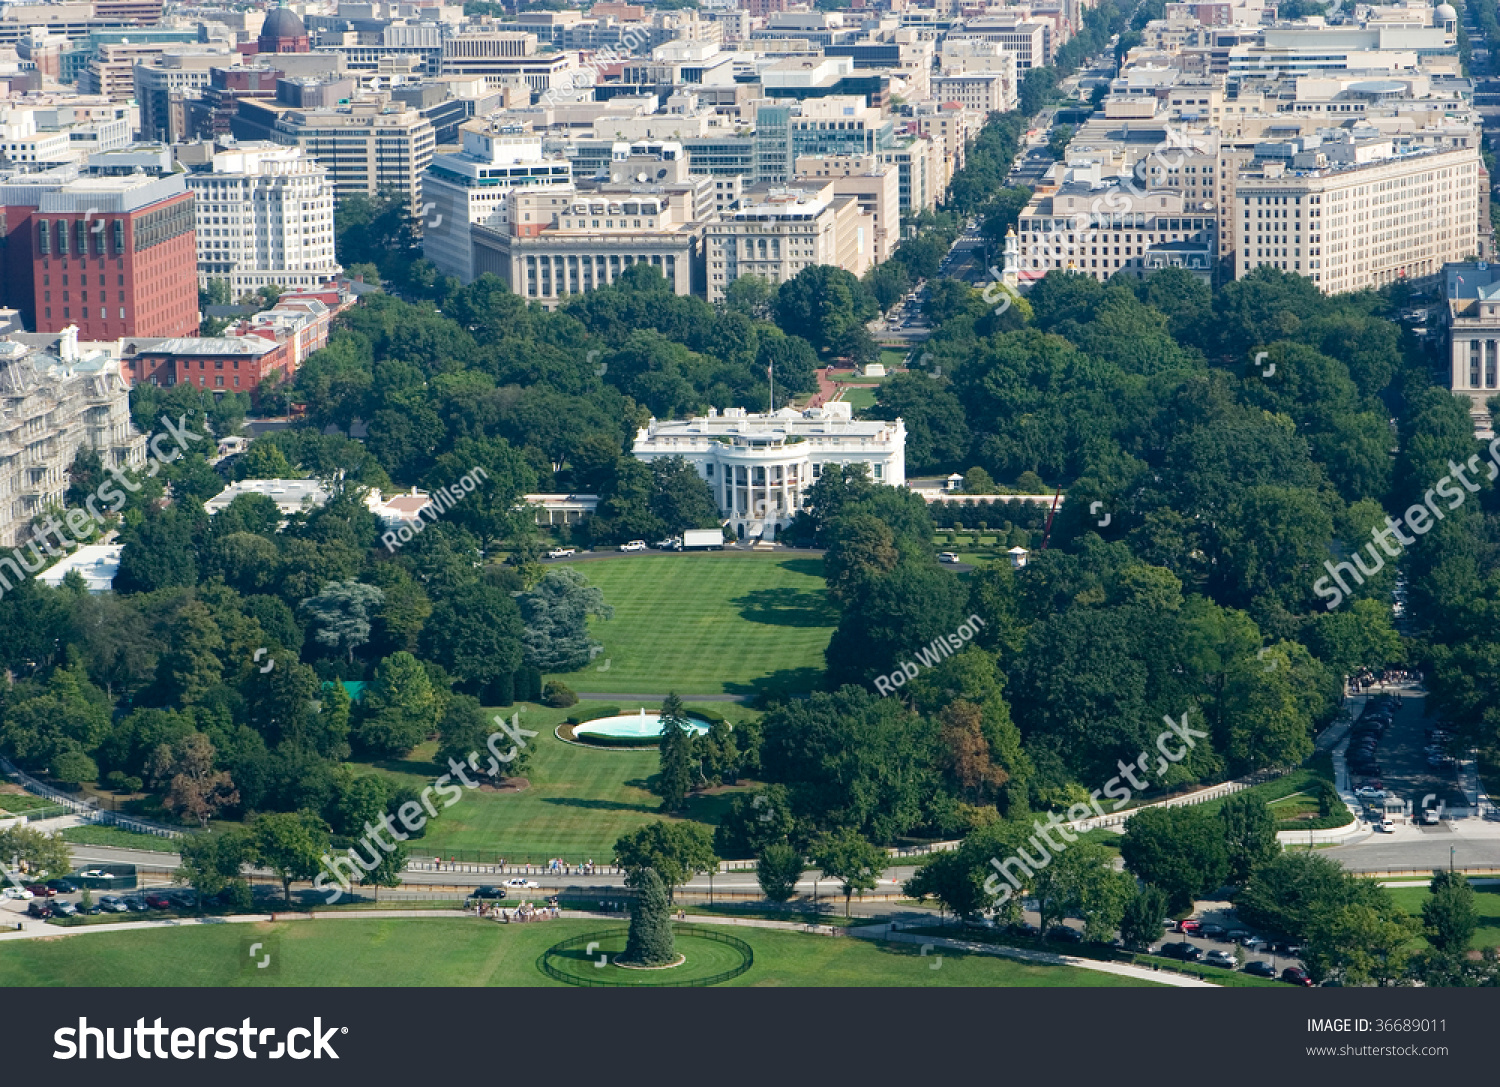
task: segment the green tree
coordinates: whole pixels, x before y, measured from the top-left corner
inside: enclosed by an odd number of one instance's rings
[[[614,848],[616,863],[626,869],[653,868],[666,884],[670,896],[674,888],[686,883],[693,875],[717,869],[719,862],[713,851],[711,837],[707,828],[698,823],[655,821],[617,839]]]
[[[61,834],[53,835],[25,826],[16,826],[0,830],[0,866],[8,871],[13,860],[18,862],[24,870],[35,876],[62,875],[71,870],[71,856],[68,845]]]
[[[364,693],[359,722],[354,734],[363,749],[378,755],[404,754],[423,741],[435,728],[438,722],[439,700],[427,671],[419,660],[410,653],[401,652],[388,657],[377,666],[374,680]]]
[[[613,610],[605,601],[601,590],[591,585],[582,573],[570,567],[561,566],[549,569],[538,585],[517,597],[523,621],[523,660],[526,666],[549,672],[574,671],[587,665],[594,643],[588,633],[588,618],[592,616],[606,620],[613,618]]]
[[[523,663],[522,640],[524,629],[520,608],[512,594],[496,586],[477,584],[452,594],[436,603],[421,636],[426,656],[440,664],[458,681],[469,684],[483,697],[501,677],[514,673]]]
[[[243,872],[252,854],[252,837],[246,830],[235,828],[218,833],[192,835],[181,839],[178,848],[182,861],[174,873],[174,881],[193,887],[200,895],[200,902],[242,885],[244,897],[249,897],[249,886]]]
[[[680,698],[674,693],[669,693],[661,707],[661,730],[659,742],[659,772],[652,785],[653,791],[662,798],[662,811],[669,813],[679,811],[685,803],[695,777],[694,739],[688,728],[688,721]]]
[[[874,890],[882,873],[890,861],[890,855],[849,828],[825,834],[813,843],[811,853],[813,862],[826,877],[840,880],[846,900],[846,917],[849,916],[851,899],[855,891]]]
[[[1268,806],[1263,799],[1243,794],[1229,797],[1217,813],[1223,832],[1228,854],[1228,881],[1242,887],[1256,867],[1271,860],[1280,854],[1280,847],[1276,837],[1275,820]]]
[[[384,600],[384,593],[378,587],[350,580],[328,582],[319,594],[301,601],[301,608],[317,626],[313,638],[320,644],[345,655],[347,661],[352,661],[354,650],[369,641],[374,617]]]
[[[253,863],[271,869],[283,884],[284,900],[290,905],[290,886],[293,881],[309,881],[317,875],[322,855],[330,848],[326,823],[312,811],[279,813],[261,813],[250,824],[250,855]]]
[[[1038,904],[1041,931],[1044,936],[1053,922],[1070,915],[1080,916],[1084,921],[1086,938],[1100,943],[1111,939],[1120,924],[1127,905],[1133,896],[1134,884],[1130,877],[1113,869],[1114,853],[1099,842],[1075,841],[1054,854],[1050,864],[1036,871],[1031,891]]]
[[[787,902],[795,895],[797,884],[805,870],[805,862],[799,850],[788,844],[769,844],[757,855],[757,880],[762,891],[768,900],[779,903]]]
[[[1222,885],[1228,873],[1229,860],[1222,828],[1215,819],[1191,807],[1169,808],[1155,807],[1141,811],[1128,820],[1119,850],[1128,871],[1141,879],[1162,889],[1167,895],[1171,913],[1184,912],[1192,907],[1194,900]]]
[[[1315,932],[1329,933],[1340,910],[1349,905],[1365,905],[1380,909],[1389,907],[1389,898],[1370,880],[1363,880],[1349,874],[1337,862],[1317,854],[1304,851],[1285,853],[1254,870],[1248,884],[1236,899],[1236,912],[1245,923],[1275,938],[1299,941],[1309,940]]]
[[[1126,905],[1121,922],[1120,933],[1122,941],[1129,950],[1143,953],[1164,936],[1168,905],[1166,893],[1153,885],[1148,884],[1139,888]]]
[[[660,875],[648,865],[631,873],[630,882],[637,895],[631,905],[631,918],[625,951],[616,961],[639,966],[656,967],[668,965],[676,961],[675,941],[670,921],[669,897]]]
[[[1363,903],[1347,903],[1330,919],[1313,927],[1303,954],[1304,963],[1314,982],[1336,977],[1351,985],[1367,985],[1373,982],[1384,988],[1405,978],[1414,949],[1409,945],[1420,928],[1419,921],[1395,908],[1388,900],[1380,906]]]
[[[1478,918],[1473,887],[1464,874],[1442,870],[1435,870],[1430,884],[1431,896],[1423,905],[1422,917],[1428,942],[1442,954],[1461,954],[1467,951],[1478,926]]]

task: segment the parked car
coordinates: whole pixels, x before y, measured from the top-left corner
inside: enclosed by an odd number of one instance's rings
[[[632,540],[620,546],[619,550],[622,552],[629,552],[644,551],[648,548],[645,540]]]
[[[951,552],[943,552],[938,555],[939,561],[943,563],[954,564],[960,561],[958,554]]]
[[[57,916],[64,917],[74,917],[78,915],[78,909],[72,902],[65,900],[59,900],[53,907],[53,911]]]
[[[127,910],[131,912],[146,912],[149,908],[143,898],[138,895],[133,895],[124,899]]]
[[[196,909],[198,905],[198,897],[195,891],[188,888],[167,893],[166,897],[179,907],[187,909]]]
[[[1219,940],[1223,939],[1226,935],[1226,930],[1223,926],[1216,924],[1203,924],[1197,933],[1202,937],[1210,939]]]
[[[541,884],[521,877],[516,877],[505,881],[504,886],[525,889],[539,889]]]
[[[34,918],[43,919],[51,917],[53,912],[50,904],[44,899],[36,899],[28,903],[27,914]]]
[[[0,899],[11,900],[29,900],[35,897],[34,893],[25,887],[9,886],[3,889],[0,893]]]
[[[1229,930],[1223,938],[1228,942],[1236,944],[1243,944],[1251,935],[1244,930],[1238,929]]]
[[[112,874],[97,868],[85,870],[78,873],[78,878],[95,879],[111,879],[115,878]]]
[[[507,898],[507,892],[503,887],[488,886],[480,886],[470,893],[469,897],[472,899],[492,899],[501,900]]]
[[[1387,794],[1384,789],[1370,787],[1366,786],[1356,790],[1355,795],[1360,798],[1367,799],[1384,799]]]
[[[1179,932],[1191,934],[1198,933],[1202,928],[1202,922],[1197,919],[1190,918],[1178,922],[1177,929]]]
[[[678,538],[670,537],[657,542],[652,546],[656,549],[661,550],[680,550],[681,542]]]
[[[1306,971],[1297,967],[1288,967],[1282,971],[1281,976],[1283,982],[1303,987],[1312,987],[1313,983]]]
[[[129,908],[122,897],[114,895],[103,895],[99,900],[99,907],[102,912],[119,913],[127,912]]]
[[[1047,939],[1077,943],[1083,940],[1082,934],[1079,930],[1063,925],[1057,925],[1048,930]]]
[[[170,898],[166,894],[159,892],[149,892],[144,896],[146,905],[153,909],[160,909],[162,910],[171,908],[173,904]]]
[[[1421,813],[1421,822],[1425,825],[1439,825],[1441,822],[1441,811],[1437,808],[1426,808]]]
[[[1243,972],[1254,976],[1265,978],[1276,978],[1276,971],[1272,965],[1262,960],[1254,960],[1247,963],[1243,968]]]
[[[547,557],[551,559],[559,559],[576,555],[576,549],[560,547],[548,550]]]
[[[1267,942],[1261,937],[1254,935],[1250,935],[1243,938],[1241,942],[1246,949],[1252,951],[1259,951],[1267,946]]]
[[[77,886],[65,879],[58,879],[47,880],[47,886],[53,889],[56,894],[69,894],[76,893],[79,889]]]
[[[1232,969],[1237,965],[1232,954],[1221,949],[1212,949],[1204,956],[1204,960],[1207,964]]]
[[[1203,956],[1202,950],[1195,945],[1185,941],[1179,942],[1170,942],[1163,944],[1158,953],[1163,956],[1184,961],[1199,961]]]
[[[42,898],[49,898],[53,897],[57,894],[56,890],[44,884],[39,883],[25,884],[25,889],[31,892],[35,897]]]

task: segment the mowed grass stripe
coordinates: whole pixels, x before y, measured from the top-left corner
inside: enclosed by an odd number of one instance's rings
[[[598,921],[555,921],[505,925],[474,919],[337,919],[314,922],[235,924],[83,935],[44,941],[0,943],[0,987],[47,986],[294,986],[549,986],[563,984],[545,977],[534,964],[543,950],[556,942],[611,925]],[[767,986],[995,987],[1142,986],[1151,982],[1074,968],[1027,964],[994,957],[943,952],[940,966],[915,945],[874,943],[857,938],[833,938],[773,930],[733,928],[732,933],[753,945],[756,965],[729,984]],[[269,976],[242,966],[244,938],[265,941],[275,957],[276,973]]]
[[[576,564],[615,610],[612,621],[592,621],[593,634],[605,647],[593,663],[581,671],[555,676],[577,691],[749,695],[760,689],[805,690],[815,687],[824,668],[824,652],[836,624],[837,614],[826,598],[819,557],[759,553],[707,553],[639,556]]]

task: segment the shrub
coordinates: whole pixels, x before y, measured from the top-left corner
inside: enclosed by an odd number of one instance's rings
[[[594,709],[583,711],[570,715],[566,719],[566,723],[574,726],[590,721],[619,714],[621,711],[619,706],[602,706]]]
[[[127,776],[122,770],[112,770],[105,777],[105,783],[116,792],[123,792],[127,791]]]
[[[132,793],[137,793],[143,791],[144,787],[144,780],[137,776],[128,776],[125,780],[126,790]]]
[[[558,681],[548,681],[544,687],[542,698],[543,703],[550,707],[557,708],[566,708],[577,704],[579,698],[569,687]]]

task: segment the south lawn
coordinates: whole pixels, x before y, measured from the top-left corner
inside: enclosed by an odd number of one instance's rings
[[[475,919],[324,919],[316,922],[229,924],[81,935],[46,941],[19,941],[0,944],[0,989],[34,986],[525,986],[560,985],[538,971],[536,960],[547,947],[570,936],[614,926],[607,922],[569,920],[506,925]],[[1076,968],[1025,964],[989,956],[943,953],[939,968],[914,945],[894,945],[760,929],[735,928],[731,932],[752,944],[756,961],[750,971],[728,984],[776,986],[989,986],[993,987],[1138,986],[1152,983]],[[245,942],[262,941],[273,955],[274,974],[243,968]]]
[[[826,597],[820,556],[728,551],[724,552],[629,555],[574,564],[602,593],[615,612],[612,621],[591,620],[592,634],[605,648],[583,671],[552,676],[579,692],[663,694],[753,694],[760,690],[805,691],[817,686],[824,668],[824,654],[838,618]]]
[[[648,779],[657,773],[659,757],[655,749],[635,750],[589,748],[567,744],[557,738],[554,729],[572,711],[531,706],[493,711],[508,716],[519,712],[521,726],[539,735],[527,741],[533,751],[524,775],[530,785],[519,792],[469,791],[450,808],[440,808],[440,816],[428,824],[426,836],[411,843],[412,853],[452,855],[458,850],[482,850],[501,853],[508,861],[537,863],[556,856],[577,863],[588,859],[607,862],[620,835],[659,818],[659,799],[647,790]],[[437,744],[431,741],[415,749],[408,758],[377,763],[375,767],[421,790],[446,770],[430,762]],[[683,817],[716,824],[733,789],[691,799]],[[735,723],[756,713],[736,704],[720,704],[710,707]],[[623,710],[657,709],[659,704],[649,699],[620,704]],[[599,704],[579,703],[578,710]],[[489,753],[480,752],[481,767]]]

